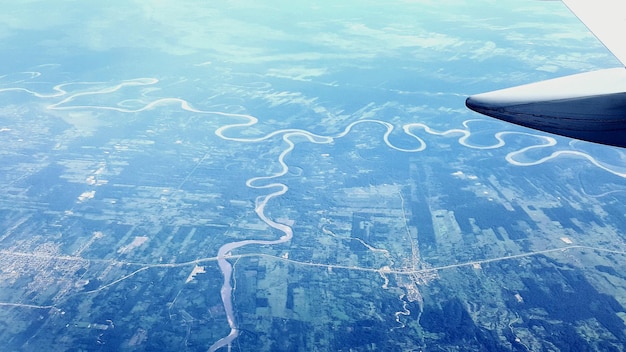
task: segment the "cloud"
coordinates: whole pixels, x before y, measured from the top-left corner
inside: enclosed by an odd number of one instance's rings
[[[147,49],[171,55],[197,55],[199,63],[208,61],[252,65],[273,65],[266,73],[271,76],[307,81],[333,71],[333,67],[322,67],[319,62],[366,67],[368,62],[389,58],[415,62],[416,66],[432,62],[463,60],[482,62],[491,58],[501,58],[544,70],[554,71],[555,66],[571,69],[586,69],[598,60],[597,51],[589,51],[589,43],[600,45],[560,2],[530,2],[512,6],[509,2],[486,1],[480,6],[465,1],[397,0],[389,2],[354,1],[320,4],[314,1],[291,2],[280,0],[264,2],[248,0],[227,1],[173,0],[114,0],[103,2],[25,0],[6,5],[0,15],[0,37],[7,38],[13,37],[48,52],[63,55],[74,55],[82,50],[101,52],[117,49]],[[574,59],[553,61],[566,47]]]
[[[311,81],[311,79],[322,76],[328,73],[328,68],[312,68],[300,66],[290,66],[292,67],[280,68],[270,68],[266,75],[272,77],[286,78],[298,81]]]

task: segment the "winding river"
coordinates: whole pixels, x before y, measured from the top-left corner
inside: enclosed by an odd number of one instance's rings
[[[52,87],[52,93],[45,94],[21,87],[1,88],[0,92],[15,91],[27,93],[42,99],[58,99],[45,107],[51,110],[107,110],[125,113],[135,113],[168,105],[177,105],[183,110],[195,113],[220,116],[239,121],[218,128],[214,133],[220,138],[230,141],[246,143],[258,143],[279,135],[286,144],[277,160],[283,169],[273,175],[250,178],[246,183],[249,188],[266,189],[271,193],[256,199],[255,212],[260,219],[273,229],[280,231],[283,235],[275,240],[247,240],[228,243],[219,248],[217,258],[218,266],[224,278],[220,293],[230,329],[230,333],[217,341],[209,348],[210,352],[226,347],[230,350],[233,342],[239,335],[233,304],[233,289],[232,285],[233,267],[229,260],[232,252],[239,248],[250,245],[277,245],[290,241],[294,235],[291,226],[269,219],[265,214],[265,208],[271,199],[284,195],[289,190],[286,184],[271,181],[284,175],[290,170],[284,159],[294,148],[293,136],[303,137],[311,143],[328,144],[350,133],[354,126],[365,123],[376,124],[385,128],[382,137],[388,147],[398,151],[415,153],[423,151],[427,144],[414,132],[420,130],[428,134],[444,137],[458,136],[458,143],[471,149],[496,149],[505,146],[504,136],[513,134],[530,136],[537,139],[541,142],[508,153],[505,157],[506,161],[517,166],[528,166],[537,165],[559,157],[571,157],[582,158],[599,168],[620,177],[626,178],[626,170],[600,161],[588,154],[577,150],[563,149],[553,151],[547,156],[526,161],[522,161],[529,151],[545,148],[553,148],[557,143],[553,137],[519,132],[502,131],[494,133],[496,143],[489,145],[474,145],[468,142],[471,135],[469,124],[474,121],[486,120],[467,120],[463,122],[463,128],[451,129],[444,131],[437,131],[422,123],[410,123],[402,126],[403,133],[415,140],[418,145],[411,149],[398,148],[389,139],[396,126],[388,122],[374,119],[363,119],[352,122],[340,133],[330,136],[321,136],[302,129],[287,129],[277,130],[259,137],[245,138],[228,136],[226,133],[234,129],[241,130],[248,128],[258,123],[258,119],[251,115],[213,111],[205,111],[194,108],[186,100],[178,98],[159,98],[146,103],[139,100],[126,100],[114,106],[84,105],[72,105],[76,98],[93,95],[113,93],[125,87],[156,85],[159,81],[155,78],[137,78],[106,86],[97,82],[83,82],[60,84]],[[69,93],[66,87],[70,85],[81,86],[78,92]],[[39,72],[27,72],[32,78],[39,77]],[[134,109],[128,107],[128,102],[141,106]]]

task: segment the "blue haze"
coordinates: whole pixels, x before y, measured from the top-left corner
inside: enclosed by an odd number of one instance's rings
[[[623,150],[547,135],[479,116],[463,107],[466,95],[619,64],[559,1],[341,1],[160,1],[56,2],[26,1],[4,5],[0,18],[0,40],[5,52],[0,61],[0,344],[9,351],[227,351],[429,351],[624,350],[626,339],[625,231],[626,157]]]

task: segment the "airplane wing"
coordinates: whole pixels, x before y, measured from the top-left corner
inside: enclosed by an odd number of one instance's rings
[[[483,114],[526,127],[587,141],[626,148],[626,67],[584,73],[471,96],[466,99],[466,107]],[[562,0],[568,7],[625,66],[626,64],[626,12],[624,8],[625,0]]]
[[[626,67],[626,36],[626,1],[622,0],[562,0],[565,4],[589,29],[620,61]]]

